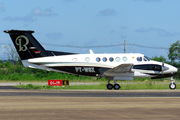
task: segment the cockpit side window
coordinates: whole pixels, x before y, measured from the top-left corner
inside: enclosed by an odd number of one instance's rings
[[[137,57],[137,61],[142,61],[142,57]]]

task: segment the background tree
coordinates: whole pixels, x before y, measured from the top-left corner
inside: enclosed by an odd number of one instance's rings
[[[162,62],[166,62],[166,58],[165,57],[161,55],[162,56],[158,57],[156,56],[151,59],[152,60]]]
[[[172,64],[175,60],[178,60],[179,62],[180,58],[180,40],[179,40],[175,43],[173,43],[169,49],[169,52],[168,57],[171,61]]]
[[[16,50],[12,44],[8,44],[8,46],[4,46],[4,47],[6,50],[5,54],[9,55],[8,56],[8,59],[12,61],[14,62],[12,63],[16,63],[17,62],[19,57],[16,51]]]

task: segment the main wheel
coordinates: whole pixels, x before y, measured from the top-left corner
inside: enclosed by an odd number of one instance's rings
[[[108,90],[112,90],[113,89],[113,85],[111,84],[107,84],[107,88]]]
[[[170,89],[173,90],[176,88],[176,84],[174,83],[170,83],[169,86]]]
[[[119,90],[121,88],[119,84],[114,84],[114,88],[115,90]]]

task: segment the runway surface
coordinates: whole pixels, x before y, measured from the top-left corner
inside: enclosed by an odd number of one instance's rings
[[[32,120],[36,119],[41,120],[57,120],[61,119],[74,120],[96,120],[116,119],[127,119],[134,120],[132,119],[145,120],[150,120],[154,119],[163,120],[168,120],[172,119],[175,120],[179,120],[180,114],[180,90],[117,90],[119,91],[114,90],[108,91],[110,90],[35,90],[17,89],[12,86],[2,87],[1,85],[0,90],[0,119],[18,120],[21,119]]]
[[[50,96],[67,97],[180,97],[180,90],[31,90],[16,88],[12,86],[0,86],[0,96]]]

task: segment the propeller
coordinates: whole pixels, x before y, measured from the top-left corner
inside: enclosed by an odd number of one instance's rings
[[[163,78],[164,80],[164,71],[168,70],[169,68],[164,66],[164,62],[162,62],[162,66],[160,67],[162,67],[161,72],[161,80]]]
[[[161,80],[164,80],[164,72],[163,74],[164,68],[164,62],[162,62],[162,64],[161,68],[162,66],[161,71]]]
[[[162,62],[162,67],[164,67],[164,62]]]

